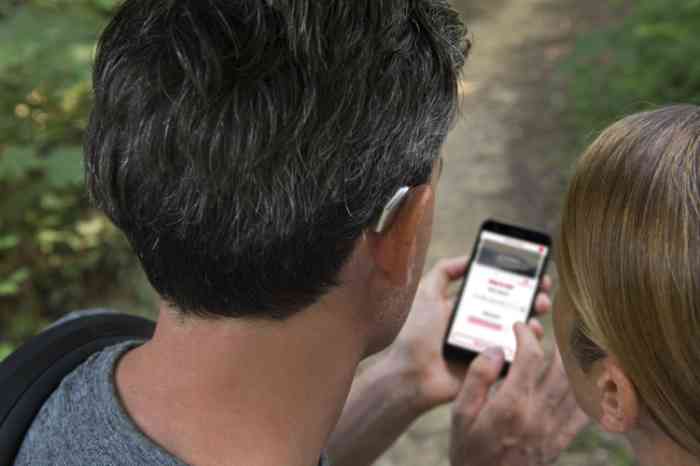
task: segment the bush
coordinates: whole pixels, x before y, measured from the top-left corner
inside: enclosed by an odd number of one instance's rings
[[[115,0],[31,0],[6,4],[0,8],[0,213],[0,358],[15,344],[35,332],[38,328],[69,310],[116,301],[138,302],[140,298],[132,292],[135,260],[120,233],[99,213],[91,208],[84,192],[83,183],[81,145],[91,103],[91,65],[97,38],[115,6]]]
[[[575,117],[575,125],[580,134],[589,134],[593,131],[599,131],[623,115],[669,103],[700,103],[700,46],[696,33],[700,28],[700,0],[636,0],[628,6],[617,6],[630,9],[619,22],[603,31],[592,31],[582,36],[577,42],[574,53],[566,65],[566,72],[572,81],[571,96]]]

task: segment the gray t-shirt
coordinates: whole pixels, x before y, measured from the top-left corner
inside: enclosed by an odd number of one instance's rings
[[[138,345],[138,340],[113,346],[91,356],[88,360],[66,376],[58,388],[45,403],[28,431],[15,462],[15,466],[36,466],[41,465],[64,466],[187,466],[183,462],[160,447],[139,430],[127,414],[118,397],[114,381],[114,371],[119,358],[131,348]],[[329,466],[323,458],[319,466]],[[232,458],[231,465],[236,465],[236,461]]]

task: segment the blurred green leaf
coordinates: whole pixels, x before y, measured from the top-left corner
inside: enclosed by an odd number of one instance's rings
[[[43,165],[47,179],[51,186],[61,188],[73,185],[81,185],[83,181],[83,172],[81,150],[80,148],[64,148],[52,152],[46,159]]]
[[[630,12],[619,21],[603,29],[593,30],[581,36],[570,59],[564,65],[564,73],[570,77],[571,101],[574,107],[574,125],[582,136],[581,145],[588,144],[591,134],[599,131],[623,115],[661,105],[680,102],[700,104],[700,61],[696,60],[700,53],[700,42],[696,38],[700,23],[700,0],[639,0],[632,3]]]
[[[93,3],[100,8],[106,11],[111,11],[115,9],[121,2],[122,1],[116,0],[93,0]]]
[[[30,276],[30,272],[28,268],[22,267],[11,274],[11,275],[4,279],[0,278],[0,296],[8,296],[16,294],[19,290],[22,285]]]
[[[17,234],[13,234],[6,235],[0,236],[0,251],[8,249],[11,249],[15,247],[19,244],[19,238]]]
[[[115,227],[91,207],[84,192],[82,166],[82,140],[92,102],[91,85],[91,69],[97,38],[119,0],[20,0],[9,3],[0,0],[0,338],[14,345],[36,332],[40,327],[72,309],[109,305],[115,301],[125,303],[125,307],[142,309],[145,301],[129,278],[136,262],[128,244]]]
[[[9,344],[10,343],[0,343],[0,362],[2,361],[14,351],[14,346]]]
[[[29,171],[36,168],[40,165],[36,158],[34,149],[30,146],[11,146],[0,154],[0,179],[11,180],[15,180],[22,177]]]

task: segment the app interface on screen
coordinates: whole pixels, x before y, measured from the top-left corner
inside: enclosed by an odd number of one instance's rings
[[[448,339],[449,344],[478,352],[492,346],[499,346],[503,348],[507,360],[512,362],[516,347],[516,341],[513,326],[517,321],[524,322],[527,318],[531,304],[538,287],[538,277],[549,249],[546,246],[486,231],[482,231],[474,260],[470,268],[465,286]]]

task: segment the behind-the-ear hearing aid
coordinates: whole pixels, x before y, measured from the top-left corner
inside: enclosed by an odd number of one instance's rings
[[[386,204],[379,219],[372,230],[376,233],[383,233],[390,227],[398,212],[401,206],[405,200],[410,190],[408,186],[404,186],[399,188],[392,198]]]

